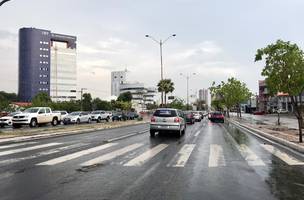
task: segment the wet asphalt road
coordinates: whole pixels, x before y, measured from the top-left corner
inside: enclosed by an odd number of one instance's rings
[[[180,138],[167,134],[151,138],[147,132],[122,139],[114,140],[122,136],[149,129],[147,124],[77,135],[38,140],[30,142],[10,144],[0,144],[0,200],[15,199],[29,200],[58,199],[92,199],[96,200],[109,199],[133,199],[169,199],[176,200],[183,199],[232,200],[290,199],[295,200],[304,198],[304,160],[301,156],[284,151],[239,131],[233,127],[210,123],[209,121],[205,120],[188,126],[185,136]]]

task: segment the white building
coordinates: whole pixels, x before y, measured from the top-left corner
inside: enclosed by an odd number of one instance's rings
[[[77,82],[76,54],[76,48],[68,48],[66,42],[52,41],[51,44],[51,58],[50,89],[50,96],[53,101],[68,101],[74,99],[75,101],[75,93]]]
[[[120,85],[125,83],[126,81],[126,71],[115,71],[111,72],[111,96],[116,96],[118,97],[120,93]]]
[[[205,101],[206,103],[207,104],[208,104],[209,98],[208,99],[209,95],[209,90],[207,89],[200,89],[199,92],[199,100],[201,101]]]

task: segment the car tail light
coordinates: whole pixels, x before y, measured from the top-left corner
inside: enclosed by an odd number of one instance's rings
[[[151,122],[155,122],[156,121],[154,116],[151,117]]]
[[[175,123],[180,122],[180,120],[177,116],[175,119],[174,117],[174,121]]]

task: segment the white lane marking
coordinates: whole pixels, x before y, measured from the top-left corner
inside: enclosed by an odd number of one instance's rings
[[[195,137],[197,137],[200,133],[200,131],[197,131],[194,136]]]
[[[217,144],[211,144],[210,147],[209,161],[208,166],[211,167],[226,166],[225,158],[224,157],[223,150],[221,146]]]
[[[102,163],[102,162],[110,160],[127,153],[140,147],[144,145],[140,143],[137,143],[130,145],[112,152],[105,154],[96,158],[90,160],[79,165],[84,166],[89,166]]]
[[[22,161],[27,160],[34,159],[39,157],[48,155],[61,152],[62,151],[79,147],[86,145],[88,144],[79,143],[81,144],[75,144],[63,147],[61,147],[45,151],[25,157],[19,158],[14,158],[0,161],[0,165],[6,165],[11,164]]]
[[[59,145],[63,143],[49,143],[47,144],[38,145],[34,146],[28,147],[18,149],[3,151],[4,152],[0,152],[0,156],[8,155],[22,152],[27,151],[29,151],[43,148]]]
[[[168,147],[168,144],[160,144],[148,150],[142,154],[135,158],[129,161],[128,163],[124,164],[124,166],[140,166],[144,164],[146,162],[151,159],[167,147]]]
[[[27,145],[34,144],[38,143],[36,142],[25,142],[23,143],[12,144],[8,145],[0,146],[0,149],[12,148],[15,147]]]
[[[267,144],[261,144],[262,147],[269,152],[277,157],[282,160],[289,165],[304,165],[304,162],[302,162],[295,158],[281,151],[275,147],[271,145]]]
[[[265,163],[252,151],[249,147],[244,144],[240,144],[242,145],[237,145],[237,147],[241,154],[247,162],[249,166],[265,166]]]
[[[117,145],[117,143],[110,143],[102,145],[99,146],[84,150],[70,154],[56,158],[40,163],[36,164],[37,165],[54,165],[65,162],[70,160],[75,159],[79,157],[93,153],[107,148],[111,147],[115,145]]]
[[[192,152],[195,147],[195,144],[185,144],[180,150],[174,157],[171,161],[167,166],[168,167],[184,167],[186,164]]]

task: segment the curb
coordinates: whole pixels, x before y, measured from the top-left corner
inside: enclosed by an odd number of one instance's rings
[[[304,154],[304,147],[299,146],[291,142],[284,140],[284,139],[273,136],[272,135],[256,129],[242,124],[234,120],[230,120],[230,119],[226,121],[228,121],[236,126],[240,128],[246,129],[247,131],[248,132],[264,140],[268,141],[272,143],[278,143],[279,145],[280,146],[284,148],[288,148],[299,153]]]
[[[58,133],[54,132],[55,133],[42,134],[27,136],[18,136],[1,139],[0,140],[0,144],[8,144],[12,143],[28,141],[35,140],[51,138],[59,137],[63,136],[67,136],[72,135],[89,133],[97,131],[103,131],[115,129],[125,127],[135,126],[139,125],[143,125],[148,123],[150,122],[144,122],[146,123],[133,124],[122,126],[107,128],[95,128],[79,130],[69,131],[62,132]]]

